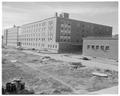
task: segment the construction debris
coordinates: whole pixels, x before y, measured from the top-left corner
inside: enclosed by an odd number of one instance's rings
[[[7,60],[8,59],[3,58],[2,60],[2,64],[6,64]]]
[[[85,57],[81,58],[84,60],[91,60],[89,58]]]
[[[76,62],[72,62],[71,65],[72,69],[76,69],[81,67],[85,67],[84,64],[83,66],[81,62],[77,62],[76,64]]]
[[[47,56],[45,56],[41,58],[42,62],[47,61],[51,59],[51,57]]]
[[[11,60],[12,64],[13,63],[17,62],[17,60]]]
[[[97,72],[92,72],[92,75],[102,77],[108,77],[108,75],[103,73]]]
[[[2,90],[2,94],[34,94],[34,91],[33,90],[29,90],[25,89],[25,83],[20,79],[15,79],[10,82],[7,82],[5,88],[3,85]]]

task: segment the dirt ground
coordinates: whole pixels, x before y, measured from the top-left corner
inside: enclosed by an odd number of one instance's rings
[[[79,67],[73,64],[73,62],[67,62],[60,60],[56,60],[53,58],[51,58],[43,59],[44,56],[40,56],[26,53],[21,50],[15,50],[7,49],[3,49],[2,52],[2,83],[3,85],[8,81],[12,80],[13,78],[22,77],[25,82],[26,82],[26,86],[30,89],[33,89],[35,92],[35,94],[85,94],[91,92],[97,91],[101,89],[107,88],[118,85],[118,72],[113,70],[106,70],[98,68],[94,68],[86,66],[79,66]],[[101,72],[108,75],[107,77],[94,76],[92,73],[98,71],[96,72]]]

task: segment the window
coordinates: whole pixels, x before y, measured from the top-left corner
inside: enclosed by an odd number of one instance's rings
[[[61,27],[61,30],[63,30],[63,27]]]
[[[61,27],[64,27],[64,24],[61,24]]]
[[[91,48],[90,47],[90,45],[87,45],[87,49]]]
[[[79,40],[76,40],[76,42],[79,42]]]
[[[82,31],[83,32],[85,32],[84,28]]]
[[[92,49],[94,49],[94,47],[96,46],[92,45]]]
[[[50,49],[52,46],[53,45],[50,45]]]
[[[57,48],[57,45],[55,45],[55,48]]]
[[[68,42],[70,42],[70,39],[68,39]]]
[[[72,30],[70,29],[72,28],[68,28],[68,31]]]
[[[109,46],[106,46],[105,50],[110,50]]]
[[[99,46],[97,44],[96,49],[99,49]]]
[[[101,46],[101,50],[104,50],[104,46]]]

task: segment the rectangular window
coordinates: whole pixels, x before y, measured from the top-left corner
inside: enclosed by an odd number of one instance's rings
[[[110,50],[109,46],[106,46],[105,50]]]
[[[63,27],[61,27],[61,30],[63,30]]]
[[[94,47],[96,46],[92,45],[92,49],[94,49]]]
[[[99,46],[97,44],[96,49],[99,49]]]
[[[104,50],[104,46],[101,46],[101,50]]]
[[[90,45],[87,45],[87,49],[91,48],[90,47]]]
[[[65,29],[66,30],[67,30],[66,26]]]
[[[55,48],[57,48],[57,45],[55,45]]]
[[[70,39],[69,39],[66,41],[70,42]]]

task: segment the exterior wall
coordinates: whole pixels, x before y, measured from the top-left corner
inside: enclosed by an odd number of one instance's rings
[[[60,42],[70,42],[74,44],[81,44],[81,46],[83,41],[82,38],[89,36],[108,36],[112,37],[112,27],[107,26],[98,24],[90,23],[76,20],[63,18],[58,17],[57,20],[57,41]]]
[[[5,33],[6,35],[5,36],[6,44],[7,46],[11,46],[16,47],[17,45],[18,39],[18,35],[19,27],[14,27],[12,28],[6,29]]]
[[[56,38],[57,36],[56,41],[61,43],[63,42],[66,43],[71,43],[71,25],[70,21],[65,19],[66,18],[61,18],[57,17],[57,25],[56,36]]]
[[[81,51],[82,53],[82,46],[80,45],[73,45],[70,43],[59,43],[59,53],[69,52],[70,53]]]
[[[117,59],[118,61],[118,40],[84,40],[83,43],[83,55],[95,57],[99,57],[111,59]],[[102,48],[100,47],[103,46]],[[93,46],[95,47],[92,47]],[[97,46],[99,47],[96,47]]]
[[[65,45],[63,44],[68,44],[66,45],[65,46],[71,45],[70,46],[70,47],[73,46],[77,48],[74,48],[71,50],[71,48],[68,49],[68,47],[64,47],[64,49],[64,50],[72,51],[74,50],[75,49],[79,48],[80,44],[82,47],[83,43],[83,38],[89,36],[100,36],[98,37],[102,36],[100,37],[105,36],[112,37],[112,27],[102,25],[90,23],[81,21],[79,21],[67,18],[63,18],[57,17],[56,36],[56,42],[59,42],[60,44],[60,46],[64,45],[63,46]],[[62,50],[60,48],[63,50],[63,47],[58,48],[60,49],[58,50]],[[82,50],[77,50],[80,51]]]
[[[21,38],[22,46],[26,48],[31,48],[29,49],[33,48],[41,50],[58,50],[59,45],[58,44],[56,41],[56,18],[52,17],[53,18],[49,18],[41,21],[28,24],[22,26],[21,29]]]
[[[3,41],[3,45],[7,45],[7,38],[8,30],[6,28],[4,31]]]

